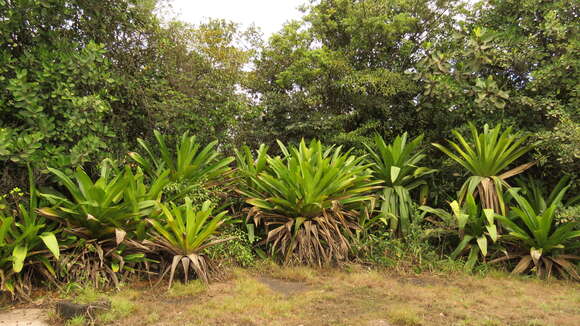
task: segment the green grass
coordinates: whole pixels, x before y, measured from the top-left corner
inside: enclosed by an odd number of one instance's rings
[[[87,323],[87,321],[85,317],[83,316],[77,316],[73,318],[67,321],[66,320],[65,326],[85,326]]]
[[[103,292],[91,287],[84,287],[76,286],[74,290],[63,293],[63,298],[69,299],[78,304],[90,304],[95,303],[110,302],[111,308],[105,311],[99,312],[95,319],[96,324],[106,325],[126,317],[135,310],[135,302],[143,293],[127,288],[122,289],[118,292]],[[66,321],[65,325],[83,325],[87,324],[87,320],[83,315]]]
[[[176,282],[172,285],[167,294],[172,297],[183,297],[194,296],[204,292],[207,288],[206,284],[199,280],[194,280],[187,283]]]

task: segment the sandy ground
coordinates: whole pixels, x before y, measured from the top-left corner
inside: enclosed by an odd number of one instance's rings
[[[0,326],[45,326],[50,325],[46,322],[47,318],[47,314],[45,309],[40,309],[33,308],[29,309],[17,309],[6,311],[0,312]]]

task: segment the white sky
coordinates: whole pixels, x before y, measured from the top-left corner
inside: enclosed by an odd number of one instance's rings
[[[220,18],[230,20],[237,23],[240,23],[242,28],[248,27],[253,23],[268,37],[280,29],[285,22],[294,19],[300,18],[302,14],[297,8],[301,5],[307,2],[307,0],[171,0],[169,2],[172,8],[169,15],[173,16],[182,21],[196,24],[207,18]]]

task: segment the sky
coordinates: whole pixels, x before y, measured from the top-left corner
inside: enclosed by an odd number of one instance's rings
[[[250,26],[252,23],[259,27],[266,37],[268,37],[280,29],[285,22],[294,19],[300,18],[302,14],[297,8],[306,2],[306,0],[172,0],[169,15],[183,21],[196,24],[207,18],[221,18],[240,23],[242,28]]]

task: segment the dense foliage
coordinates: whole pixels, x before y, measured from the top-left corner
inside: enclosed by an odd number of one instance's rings
[[[154,14],[157,2],[153,0],[92,1],[84,0],[49,1],[31,0],[22,1],[2,0],[0,5],[0,112],[0,169],[4,172],[0,187],[5,190],[15,186],[25,187],[24,166],[31,161],[45,174],[47,166],[62,169],[74,169],[84,165],[89,173],[96,172],[95,163],[107,157],[117,158],[133,148],[138,138],[152,140],[155,128],[176,136],[191,129],[203,143],[218,138],[232,144],[238,119],[247,111],[248,99],[237,90],[246,73],[242,69],[253,51],[233,44],[253,42],[256,33],[238,31],[235,24],[212,19],[195,27],[177,22],[162,24]]]
[[[407,257],[423,267],[422,257],[463,261],[469,271],[481,263],[500,262],[513,271],[578,278],[580,136],[578,88],[579,55],[578,26],[579,5],[573,0],[491,0],[474,3],[455,0],[322,0],[305,3],[303,19],[287,22],[279,32],[264,40],[256,29],[241,30],[234,22],[209,19],[195,26],[165,18],[159,10],[166,0],[0,0],[0,290],[25,299],[34,285],[44,282],[93,281],[95,286],[117,285],[124,276],[170,273],[170,284],[177,272],[209,280],[211,261],[228,252],[246,262],[268,253],[286,263],[330,264],[352,259],[392,266],[393,257]],[[557,185],[549,192],[545,185]]]

